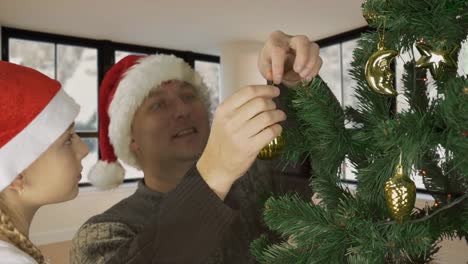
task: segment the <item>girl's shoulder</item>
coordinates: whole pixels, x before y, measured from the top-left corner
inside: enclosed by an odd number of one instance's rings
[[[37,264],[37,263],[34,259],[24,252],[12,244],[5,241],[0,240],[0,257],[1,263],[16,264]]]

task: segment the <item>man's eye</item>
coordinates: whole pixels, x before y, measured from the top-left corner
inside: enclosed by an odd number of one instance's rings
[[[186,94],[188,95],[183,95],[183,100],[186,101],[191,101],[197,98],[197,96],[193,94]]]
[[[154,110],[158,110],[162,108],[164,108],[165,104],[164,102],[157,102],[153,104],[152,103],[151,109]]]

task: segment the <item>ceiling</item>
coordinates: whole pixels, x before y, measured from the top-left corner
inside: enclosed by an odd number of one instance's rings
[[[77,1],[67,0],[0,0],[0,25],[44,32],[115,41],[134,44],[193,51],[210,54],[219,54],[223,43],[235,41],[264,41],[270,32],[278,29],[290,34],[303,34],[316,40],[367,25],[361,14],[361,5],[364,0],[248,0],[225,1],[219,0],[184,0],[83,0]]]

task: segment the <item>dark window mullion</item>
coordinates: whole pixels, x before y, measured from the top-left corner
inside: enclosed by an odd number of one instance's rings
[[[58,81],[57,68],[58,70],[58,56],[57,47],[57,43],[53,43],[54,45],[54,79]]]
[[[7,27],[2,27],[2,33],[3,37],[10,38],[14,38],[35,41],[41,42],[56,43],[67,45],[85,47],[92,47],[96,48],[101,41],[99,40],[90,39],[77,37],[55,34],[26,30]]]
[[[339,55],[340,53],[339,59],[340,57],[340,76],[341,94],[341,102],[343,110],[345,107],[344,84],[343,59],[343,42],[340,42],[339,45],[340,49]],[[341,171],[342,175],[341,179],[344,180],[347,178],[346,171],[342,165],[342,167]],[[343,165],[346,161],[345,161],[341,164]]]
[[[195,66],[195,58],[194,54],[190,52],[186,52],[185,57],[184,55],[184,59],[194,70]]]
[[[97,58],[98,68],[98,73],[97,88],[96,92],[98,100],[97,101],[98,104],[96,110],[97,108],[98,122],[97,126],[98,131],[100,127],[99,116],[99,94],[100,86],[104,78],[105,74],[115,63],[115,48],[110,41],[102,41],[98,48],[98,54]],[[86,136],[91,135],[97,139],[98,143],[98,152],[97,150],[98,160],[102,159],[101,158],[101,150],[99,146],[99,133],[95,132],[96,133],[82,134]]]
[[[96,132],[77,132],[75,133],[81,137],[86,138],[94,138],[98,139],[98,134],[100,133]]]
[[[2,31],[1,44],[1,50],[2,48],[1,55],[1,59],[5,61],[9,61],[9,39],[11,38],[7,32],[6,33],[2,27],[0,30]]]
[[[96,47],[98,51],[97,61],[98,65],[98,92],[101,83],[104,77],[106,72],[115,64],[115,48],[112,43],[113,42],[107,41],[101,41],[100,46]]]

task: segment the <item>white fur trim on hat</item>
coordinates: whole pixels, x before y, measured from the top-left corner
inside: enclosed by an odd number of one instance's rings
[[[135,156],[130,149],[131,139],[131,127],[135,113],[150,93],[164,81],[175,80],[184,81],[194,86],[199,93],[207,107],[207,112],[210,108],[209,89],[204,83],[201,76],[190,67],[183,59],[170,55],[162,55],[158,54],[145,57],[141,59],[125,73],[117,88],[109,108],[108,113],[110,118],[109,131],[109,135],[110,141],[118,158],[127,164],[135,168],[140,169]]]
[[[125,174],[125,171],[121,164],[117,161],[112,163],[109,163],[105,161],[98,161],[90,170],[88,176],[89,181],[95,186],[100,189],[105,190],[115,188],[123,182]]]

